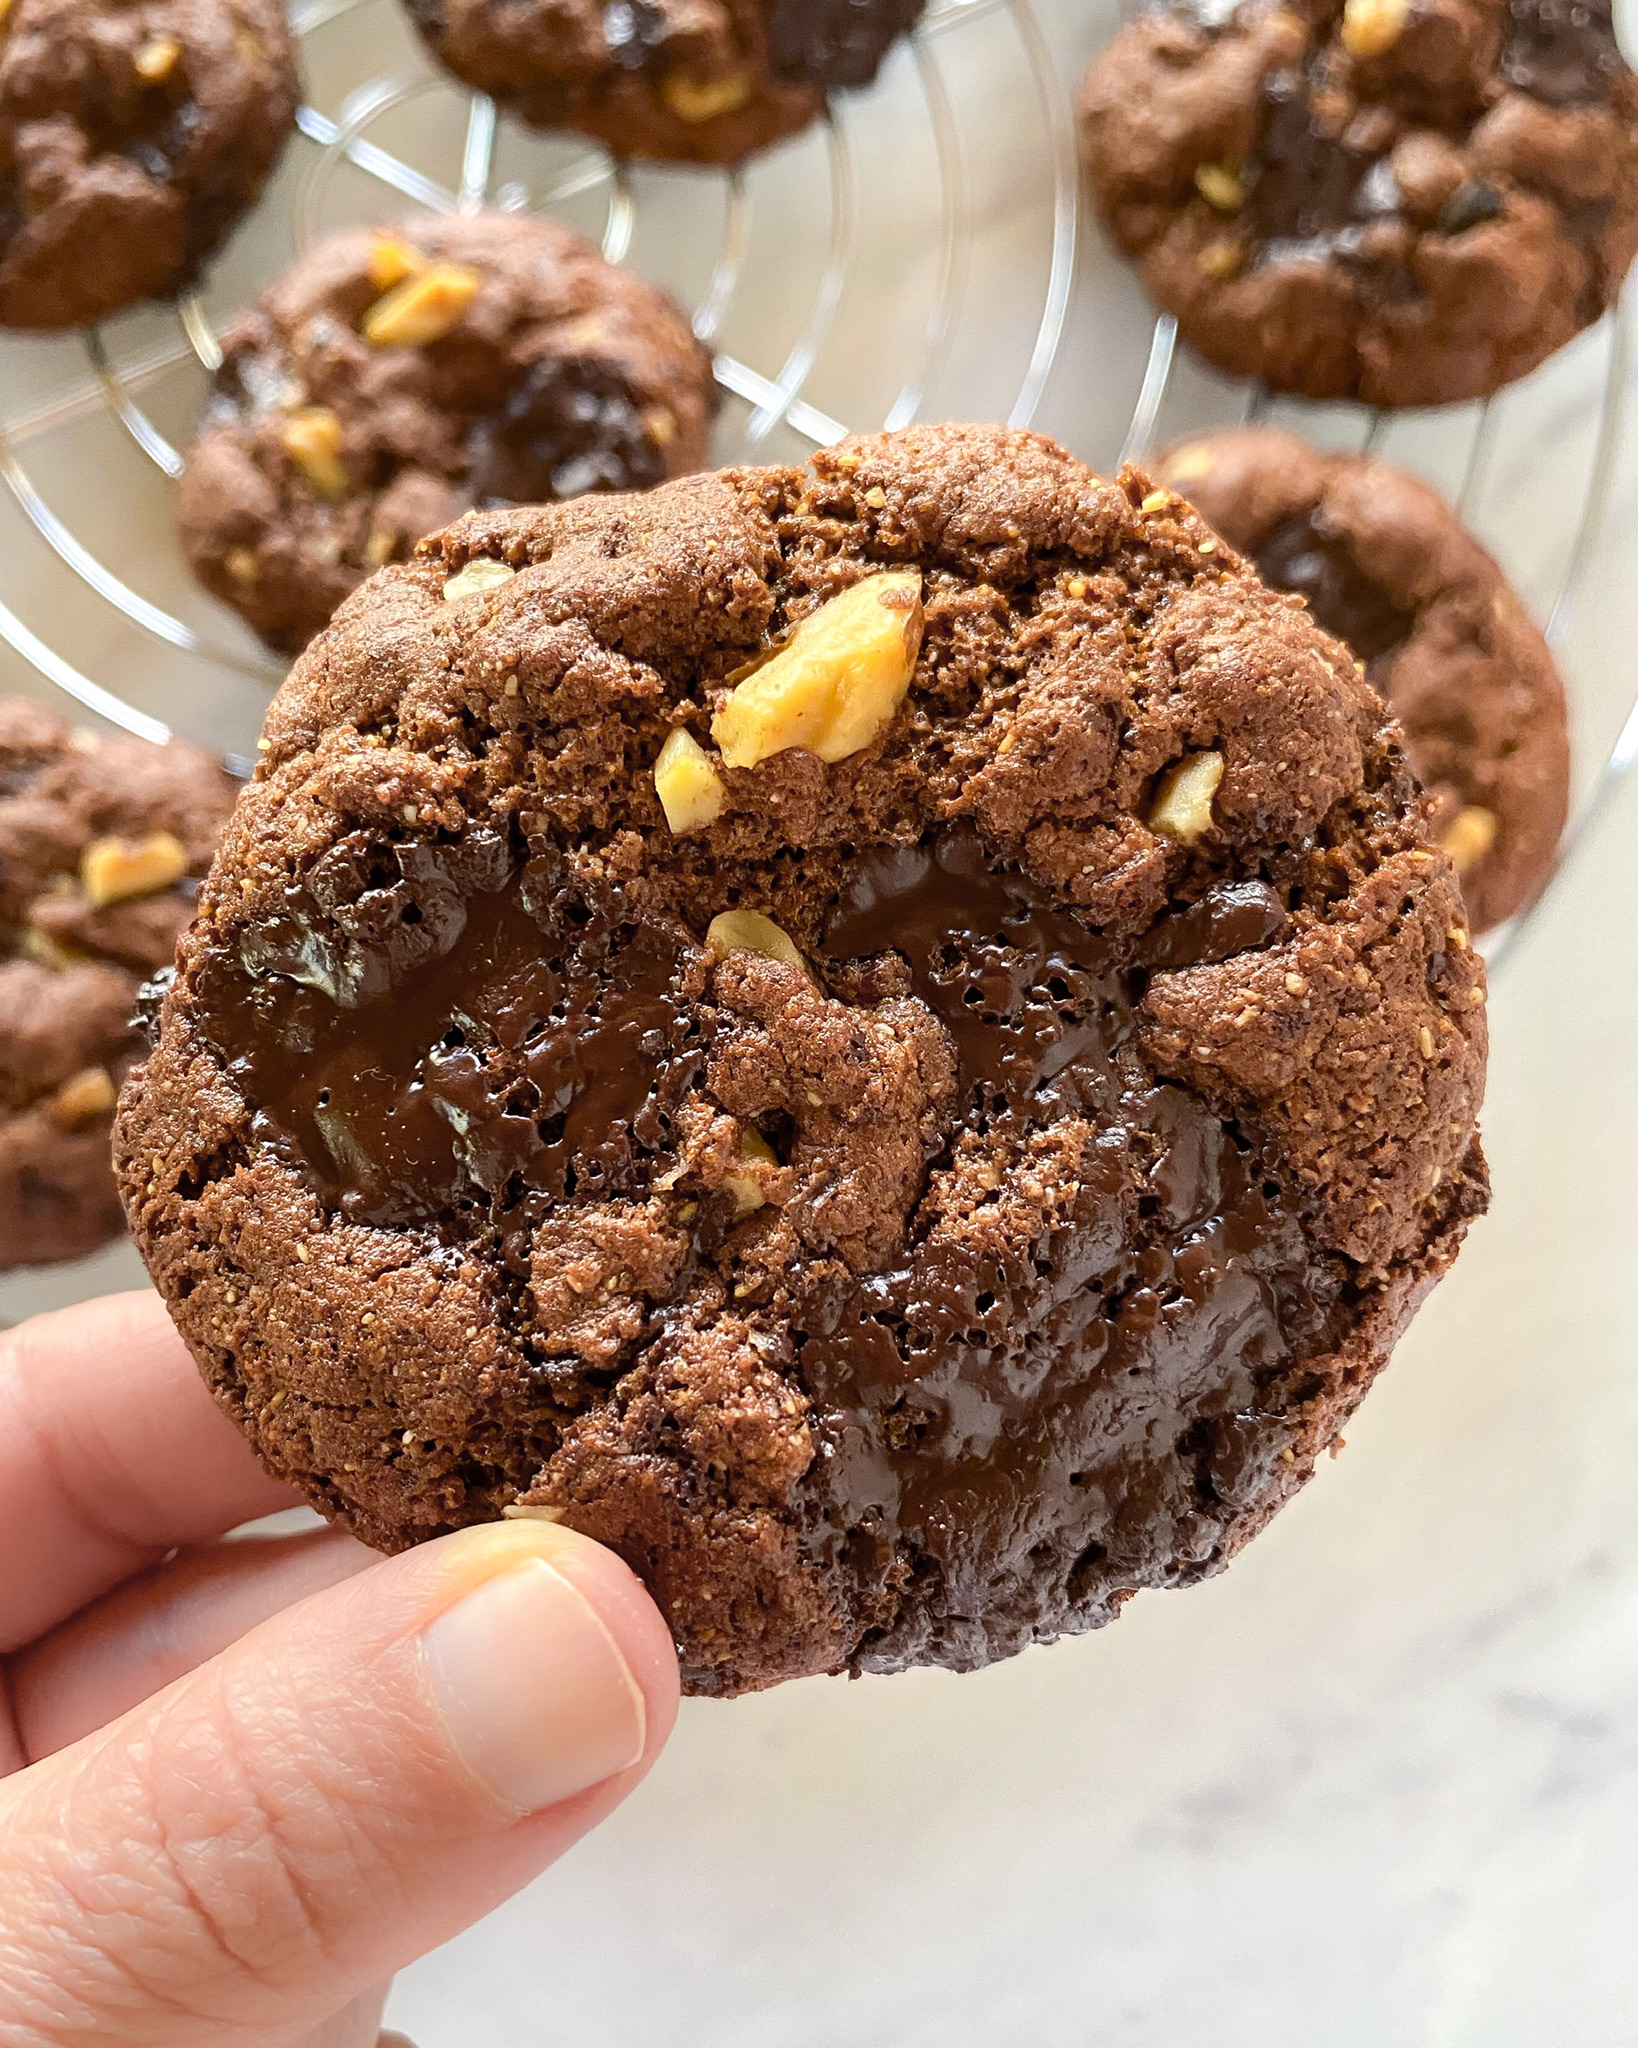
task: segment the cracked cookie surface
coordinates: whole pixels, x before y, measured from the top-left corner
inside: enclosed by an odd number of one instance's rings
[[[1293,598],[1270,593],[1180,500],[1135,474],[1107,483],[1038,435],[932,426],[845,443],[797,469],[729,470],[634,496],[470,516],[355,593],[285,683],[119,1126],[122,1185],[137,1242],[217,1395],[268,1462],[366,1540],[386,1549],[507,1512],[555,1516],[617,1547],[657,1594],[696,1692],[730,1693],[812,1671],[976,1665],[1112,1618],[1130,1594],[1215,1571],[1307,1477],[1485,1197],[1474,1123],[1484,1068],[1483,986],[1448,859],[1424,843],[1424,809],[1380,700]],[[686,788],[660,766],[685,733]]]
[[[388,228],[351,229],[327,239],[288,271],[223,336],[224,356],[181,482],[182,544],[199,578],[279,650],[298,652],[363,578],[475,503],[544,502],[589,491],[640,489],[703,465],[716,398],[709,356],[670,297],[641,278],[607,263],[590,242],[546,218],[494,214],[412,218]]]
[[[1216,366],[1299,395],[1396,407],[1478,398],[1527,373],[1613,305],[1638,245],[1638,87],[1615,42],[1609,0],[1320,0],[1223,8],[1185,0],[1149,8],[1121,30],[1088,72],[1079,101],[1083,152],[1102,218],[1188,341]]]
[[[1526,906],[1547,879],[1568,812],[1570,761],[1565,694],[1548,646],[1501,571],[1441,497],[1420,481],[1371,456],[1321,452],[1281,429],[1242,427],[1181,442],[1157,458],[1156,468],[1231,544],[1251,558],[1271,587],[1301,592],[1319,624],[1350,647],[1403,726],[1410,763],[1434,800],[1433,830],[1458,868],[1473,929],[1483,932]]]
[[[0,698],[0,1269],[82,1256],[123,1231],[110,1158],[110,1131],[118,1085],[143,1046],[131,1019],[142,982],[171,961],[177,936],[193,913],[193,886],[205,870],[237,787],[212,758],[190,745],[77,735],[28,698]]]
[[[299,95],[294,47],[280,0],[15,0],[0,18],[0,324],[49,330],[96,322],[143,301],[185,290],[257,197],[288,139]]]
[[[732,164],[808,127],[822,113],[828,92],[870,84],[893,42],[916,24],[926,0],[567,0],[549,9],[522,9],[501,0],[407,0],[408,11],[434,54],[459,77],[534,126],[575,128],[600,140],[618,155],[712,164]]]

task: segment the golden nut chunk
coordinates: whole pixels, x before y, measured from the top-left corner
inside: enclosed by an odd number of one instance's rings
[[[728,767],[750,767],[789,748],[801,748],[832,764],[868,747],[888,725],[908,691],[924,630],[920,570],[885,572],[869,576],[801,620],[783,643],[738,684],[712,722],[712,734]]]
[[[467,563],[465,567],[446,581],[442,593],[445,603],[459,603],[482,595],[511,581],[517,573],[509,564],[490,558],[478,558]]]
[[[377,293],[386,293],[409,277],[420,274],[428,268],[428,260],[421,250],[400,237],[384,234],[376,237],[372,243],[367,269],[368,280]]]
[[[93,841],[85,848],[80,867],[81,888],[93,909],[157,892],[172,887],[188,873],[188,856],[181,842],[168,831],[159,831],[137,841],[108,836]]]
[[[363,552],[366,565],[373,570],[383,567],[391,560],[397,548],[398,538],[392,529],[380,526],[372,526],[365,541]]]
[[[745,74],[731,74],[716,80],[702,82],[694,81],[676,72],[663,80],[659,93],[667,107],[683,121],[694,125],[738,110],[751,98],[751,82]]]
[[[406,278],[368,309],[360,328],[366,341],[377,347],[422,347],[443,338],[461,321],[482,283],[481,273],[467,266],[441,262]]]
[[[77,960],[85,957],[33,923],[25,928],[20,949],[23,958],[54,972],[61,972],[76,964]]]
[[[1197,167],[1193,175],[1194,184],[1201,195],[1215,210],[1226,213],[1238,212],[1244,201],[1245,193],[1240,169],[1228,164],[1206,164]]]
[[[551,1524],[562,1523],[568,1510],[561,1506],[513,1502],[503,1507],[501,1512],[504,1519],[519,1520],[533,1520]]]
[[[343,430],[338,416],[328,407],[308,407],[292,413],[281,430],[281,444],[320,496],[334,502],[346,497],[352,485],[341,457]]]
[[[1213,825],[1212,801],[1224,775],[1224,757],[1216,751],[1204,751],[1187,756],[1161,776],[1148,822],[1152,830],[1188,846],[1197,842]]]
[[[225,558],[225,566],[229,574],[236,582],[250,586],[259,580],[260,568],[259,559],[254,549],[241,547],[230,551]]]
[[[720,816],[726,799],[726,788],[707,754],[686,730],[678,728],[669,735],[654,765],[654,784],[670,830],[677,835],[703,830]]]
[[[741,909],[720,913],[712,919],[706,933],[706,947],[719,955],[738,950],[754,952],[795,966],[806,972],[806,962],[789,934],[761,912]]]
[[[1204,275],[1224,281],[1237,275],[1244,265],[1246,253],[1244,246],[1235,238],[1222,238],[1211,243],[1202,250],[1198,258],[1198,266]]]
[[[1410,11],[1410,0],[1346,0],[1341,27],[1341,39],[1350,56],[1367,59],[1382,54],[1395,44],[1404,30]]]
[[[134,71],[145,83],[158,83],[170,76],[182,54],[182,45],[174,35],[160,34],[147,39],[136,51],[133,61]]]
[[[1175,487],[1200,480],[1211,474],[1216,465],[1216,455],[1206,443],[1196,442],[1179,447],[1167,462],[1162,473],[1168,484]]]
[[[82,1070],[60,1085],[49,1099],[47,1112],[52,1122],[65,1131],[80,1128],[111,1112],[115,1104],[117,1093],[111,1076],[99,1065]]]
[[[1450,857],[1459,875],[1465,877],[1494,846],[1499,830],[1499,822],[1494,812],[1482,806],[1464,806],[1443,834],[1441,844]]]
[[[734,1196],[736,1219],[749,1214],[766,1203],[767,1198],[763,1191],[759,1177],[752,1171],[727,1173],[724,1177],[723,1187]],[[739,1156],[748,1168],[757,1164],[778,1166],[777,1156],[762,1134],[752,1126],[742,1131],[739,1143]]]

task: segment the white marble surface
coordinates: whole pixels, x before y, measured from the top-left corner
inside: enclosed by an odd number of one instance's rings
[[[427,2048],[1059,2048],[1181,2048],[1200,2039],[1282,2048],[1618,2048],[1638,2039],[1628,1960],[1638,1904],[1638,1309],[1638,1071],[1632,1055],[1638,963],[1628,889],[1638,866],[1638,786],[1620,792],[1498,977],[1488,1132],[1497,1202],[1352,1428],[1345,1453],[1224,1579],[1187,1595],[1140,1599],[1114,1630],[976,1676],[809,1683],[736,1704],[691,1703],[655,1777],[609,1827],[514,1904],[405,1976],[391,2015]],[[970,150],[968,263],[953,346],[926,410],[979,415],[1010,404],[1040,302],[1051,186],[1040,121],[1004,17],[942,42],[939,63]],[[859,249],[811,395],[854,424],[878,419],[926,321],[936,212],[918,82],[907,57],[849,122],[864,205]],[[1559,585],[1588,472],[1607,335],[1593,335],[1505,399],[1476,521],[1543,615]],[[219,668],[158,653],[82,594],[0,499],[0,597],[94,674],[216,744],[247,746],[264,692]],[[89,418],[25,444],[52,502],[148,596],[223,634],[176,564],[163,488],[137,472],[108,422]],[[1140,376],[1149,318],[1125,267],[1085,236],[1064,349],[1040,421],[1094,461],[1113,460]],[[1638,451],[1623,443],[1610,519],[1564,647],[1586,792],[1633,696]],[[824,153],[812,144],[759,171],[750,279],[724,340],[763,370],[776,368],[821,261]],[[683,288],[699,282],[700,195],[657,173],[642,191],[634,259]],[[12,422],[85,382],[72,344],[0,344],[0,415]],[[127,1282],[135,1263],[123,1247],[76,1268],[0,1280],[0,1317]],[[1475,427],[1471,408],[1394,424],[1390,451],[1453,487]],[[360,68],[415,66],[388,6],[380,43],[331,29],[313,95],[333,111]],[[278,201],[243,236],[213,289],[224,306],[289,254]],[[1071,77],[1109,28],[1103,0],[1042,0],[1059,68]],[[1162,426],[1172,433],[1233,413],[1240,396],[1183,363]],[[150,390],[161,421],[182,434],[198,387],[189,370]],[[445,149],[429,103],[386,139]],[[147,314],[115,338],[134,358],[165,339]],[[1357,438],[1359,421],[1337,411],[1307,418],[1317,434]],[[8,657],[0,684],[50,693]],[[511,138],[507,177],[534,163]],[[338,187],[340,211],[381,209]],[[724,455],[745,422],[730,408]]]

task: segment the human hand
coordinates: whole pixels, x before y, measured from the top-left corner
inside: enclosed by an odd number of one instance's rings
[[[38,1319],[0,1337],[0,2041],[24,2048],[359,2048],[376,2040],[386,1979],[508,1897],[600,1821],[638,1783],[671,1730],[677,1671],[665,1624],[638,1581],[613,1554],[565,1529],[529,1520],[483,1525],[385,1561],[337,1530],[219,1542],[234,1525],[296,1504],[291,1491],[265,1475],[208,1395],[156,1297],[137,1292]]]

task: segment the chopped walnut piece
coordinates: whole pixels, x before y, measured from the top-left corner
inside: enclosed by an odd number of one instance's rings
[[[371,286],[379,293],[386,293],[406,279],[424,272],[429,266],[429,259],[414,245],[399,236],[382,234],[373,241],[368,261],[368,276]]]
[[[422,347],[442,339],[461,321],[482,283],[480,272],[467,266],[451,263],[438,263],[411,275],[375,302],[364,316],[361,329],[365,340],[375,347]]]
[[[1212,163],[1198,166],[1193,175],[1193,182],[1203,198],[1216,210],[1225,213],[1235,213],[1243,205],[1245,196],[1242,172],[1231,164]]]
[[[1458,875],[1465,877],[1491,850],[1497,838],[1499,822],[1495,813],[1484,806],[1463,806],[1442,836],[1441,843],[1455,865]]]
[[[188,868],[187,852],[179,840],[168,831],[158,831],[137,841],[107,836],[90,842],[81,857],[80,882],[89,904],[95,908],[168,889],[184,878]]]
[[[739,1142],[739,1157],[747,1170],[724,1175],[723,1187],[734,1196],[736,1216],[743,1217],[766,1203],[767,1198],[763,1190],[760,1179],[752,1169],[758,1165],[778,1165],[777,1155],[762,1134],[752,1126],[742,1130]]]
[[[679,727],[669,735],[656,761],[654,771],[655,788],[671,831],[679,835],[701,830],[720,817],[726,798],[725,786],[710,759],[690,733]]]
[[[47,1112],[52,1122],[64,1130],[77,1130],[111,1112],[115,1104],[117,1092],[112,1078],[103,1066],[92,1066],[78,1072],[60,1085],[49,1098]]]
[[[149,38],[139,46],[133,59],[133,67],[138,77],[146,83],[160,83],[170,76],[182,54],[182,43],[172,34],[160,34]]]
[[[737,950],[752,951],[806,969],[804,958],[787,932],[759,911],[741,909],[720,913],[712,919],[706,933],[706,947],[720,954]]]
[[[1151,829],[1186,845],[1195,844],[1213,825],[1212,801],[1224,775],[1224,757],[1216,751],[1202,751],[1185,757],[1161,776],[1148,820]]]
[[[883,572],[867,577],[800,620],[782,644],[744,675],[712,722],[712,733],[729,767],[748,767],[790,748],[799,748],[833,764],[869,746],[888,725],[908,691],[920,647],[923,625],[920,570]]]
[[[672,112],[685,122],[695,124],[737,111],[750,100],[752,87],[748,75],[737,73],[707,82],[697,82],[680,73],[673,73],[665,78],[660,85],[660,96]]]
[[[477,597],[510,581],[518,573],[509,564],[490,558],[476,558],[446,581],[442,593],[445,603],[458,603]]]
[[[340,454],[343,434],[341,421],[334,411],[326,407],[308,407],[291,413],[280,434],[281,444],[320,496],[335,502],[345,497],[351,488],[350,479]]]
[[[1383,54],[1397,42],[1405,27],[1410,11],[1410,0],[1346,0],[1341,28],[1341,40],[1349,54],[1357,58],[1369,58]]]

